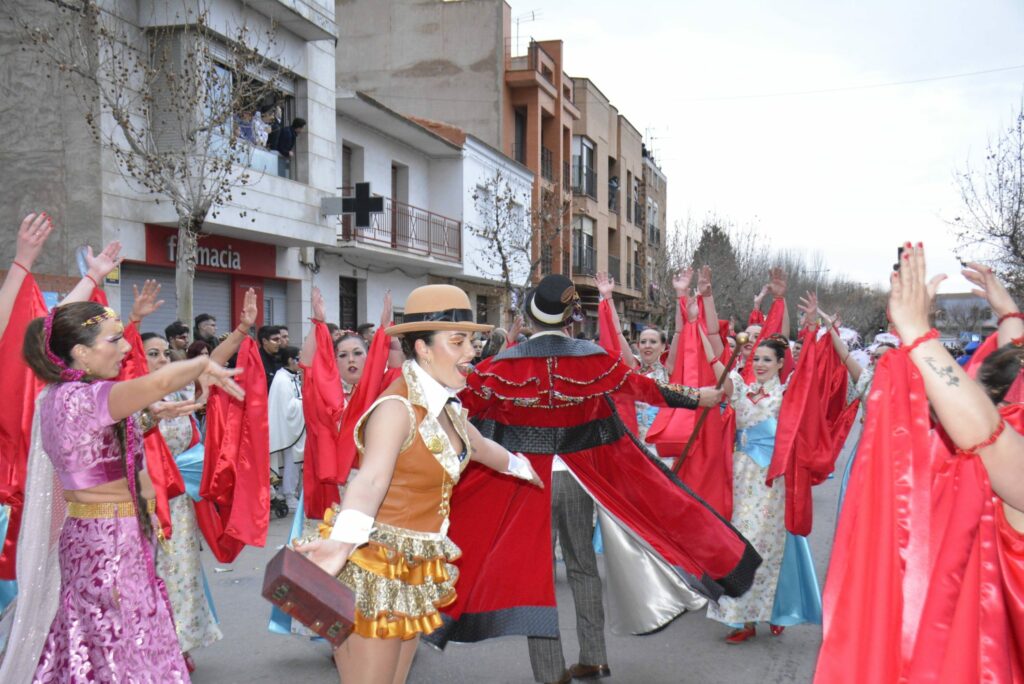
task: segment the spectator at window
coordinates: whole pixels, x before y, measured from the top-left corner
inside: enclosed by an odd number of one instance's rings
[[[280,105],[276,105],[270,110],[263,113],[264,121],[269,125],[269,129],[266,147],[270,150],[276,151],[279,136],[282,125],[282,111]]]
[[[276,151],[280,154],[279,167],[279,175],[283,177],[289,177],[291,173],[291,162],[295,155],[295,146],[299,135],[305,130],[306,124],[306,120],[298,117],[293,120],[291,125],[280,130],[277,140]]]
[[[267,110],[262,112],[256,110],[253,120],[253,128],[255,141],[257,145],[264,148],[268,147],[268,141],[274,119],[274,115],[272,111]]]
[[[256,144],[256,139],[252,112],[246,111],[236,117],[235,124],[235,133],[237,137],[251,144]]]
[[[186,353],[190,343],[189,328],[178,319],[165,328],[165,334],[169,347],[170,356],[172,361],[180,361],[186,359]]]

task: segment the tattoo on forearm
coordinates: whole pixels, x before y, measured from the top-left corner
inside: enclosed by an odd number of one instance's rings
[[[948,386],[959,387],[960,380],[955,373],[953,366],[949,365],[944,367],[940,367],[937,361],[932,357],[925,357],[924,360],[928,367],[942,379],[943,378]]]

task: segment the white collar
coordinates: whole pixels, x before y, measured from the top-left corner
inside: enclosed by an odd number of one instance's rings
[[[431,376],[415,361],[407,361],[406,366],[417,381],[426,403],[425,407],[431,416],[438,417],[444,409],[450,398],[456,398],[457,393],[443,385]]]

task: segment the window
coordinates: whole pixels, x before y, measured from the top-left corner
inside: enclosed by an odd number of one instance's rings
[[[476,322],[479,323],[484,324],[488,323],[488,310],[489,306],[488,297],[484,295],[477,295],[477,303]]]
[[[522,164],[526,164],[526,150],[527,120],[526,111],[520,108],[515,110],[514,127],[514,139],[512,153],[512,157],[518,162]]]
[[[581,215],[576,217],[573,233],[573,272],[585,275],[595,275],[594,225],[594,219]]]
[[[223,106],[236,108],[230,130],[226,125],[222,133],[226,136],[232,136],[244,145],[240,162],[259,172],[294,179],[296,175],[294,149],[294,140],[291,135],[290,128],[295,115],[294,81],[287,79],[278,79],[277,83],[280,87],[271,88],[264,82],[248,74],[240,74],[219,63],[213,63],[216,77],[215,97]],[[290,142],[293,154],[289,157],[278,152]],[[281,133],[284,128],[290,129],[283,139]]]
[[[339,282],[339,326],[343,329],[354,330],[358,327],[357,309],[358,281],[353,278],[340,277]],[[396,316],[396,323],[399,321]]]
[[[596,152],[594,143],[584,136],[573,136],[573,192],[578,195],[585,195],[596,199],[596,173],[594,167]]]

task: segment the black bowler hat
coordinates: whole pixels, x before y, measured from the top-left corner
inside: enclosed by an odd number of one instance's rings
[[[525,299],[525,310],[531,318],[542,325],[551,326],[562,326],[573,320],[579,309],[579,298],[574,285],[568,277],[558,274],[553,274],[544,277],[537,286],[528,292]]]

